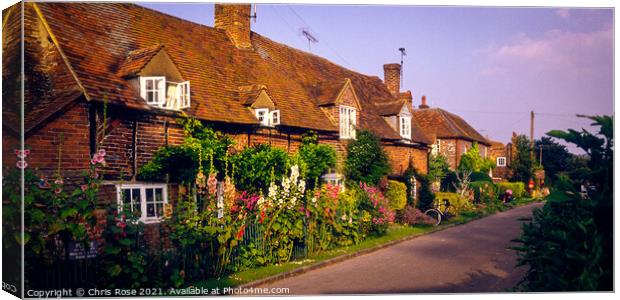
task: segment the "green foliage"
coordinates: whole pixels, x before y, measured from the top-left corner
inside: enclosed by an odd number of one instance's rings
[[[429,160],[428,175],[428,179],[432,182],[439,182],[446,177],[446,175],[450,172],[450,168],[447,159],[444,155],[438,154],[440,155],[431,155]]]
[[[389,200],[389,206],[391,209],[396,211],[404,209],[407,203],[407,188],[405,184],[401,182],[393,180],[389,180],[387,189],[385,193],[385,197]]]
[[[489,173],[479,172],[474,172],[470,175],[470,179],[473,183],[473,181],[480,181],[493,182],[491,177],[487,174]]]
[[[531,158],[531,151],[530,142],[528,138],[524,135],[519,135],[512,139],[514,140],[512,142],[517,152],[515,153],[511,163],[512,176],[511,181],[528,182],[533,175],[532,170],[534,164]]]
[[[541,139],[535,141],[535,150],[539,151],[542,147],[542,166],[544,169],[547,176],[555,181],[557,177],[558,173],[562,172],[568,169],[569,163],[572,155],[565,146],[556,142],[551,137],[542,137]]]
[[[427,175],[423,175],[418,173],[413,167],[409,167],[403,174],[407,188],[408,203],[414,207],[424,211],[431,207],[433,203],[435,196],[431,187],[431,181]],[[417,189],[418,187],[417,195],[417,199],[413,199],[413,191],[412,178],[417,180]]]
[[[443,192],[436,192],[435,195],[435,206],[443,206],[443,200],[447,200],[450,202],[450,206],[452,206],[457,213],[462,213],[460,212],[468,211],[473,209],[473,204],[466,198],[457,193]]]
[[[498,195],[500,195],[504,194],[506,190],[510,189],[512,192],[514,198],[520,198],[525,196],[525,184],[522,182],[499,182],[501,183],[497,183]]]
[[[183,121],[185,138],[182,144],[177,146],[166,146],[155,152],[153,159],[143,166],[139,171],[139,178],[146,180],[164,180],[167,173],[171,182],[180,183],[189,183],[193,181],[199,171],[208,174],[212,172],[219,173],[223,179],[228,170],[228,162],[229,158],[228,149],[234,144],[230,137],[205,126],[200,121],[189,118]]]
[[[456,192],[456,190],[455,186],[458,182],[457,173],[453,171],[447,174],[441,182],[441,191],[448,192]]]
[[[305,165],[305,175],[308,180],[311,183],[324,174],[331,168],[335,167],[337,159],[335,150],[328,145],[320,144],[317,143],[316,134],[306,134],[302,139],[302,145],[299,150],[298,154]]]
[[[487,173],[494,167],[495,163],[491,159],[482,157],[479,151],[478,145],[475,141],[469,150],[461,156],[459,165],[457,170],[463,171],[480,172]]]
[[[528,265],[528,271],[520,286],[524,291],[613,291],[613,118],[608,116],[587,117],[595,122],[591,125],[601,127],[596,135],[585,130],[551,131],[548,135],[562,139],[577,146],[585,151],[589,157],[587,168],[589,172],[586,176],[580,175],[577,181],[589,185],[589,190],[584,200],[573,188],[572,181],[567,178],[559,177],[554,194],[562,197],[550,199],[542,209],[536,210],[531,223],[524,224],[522,234],[518,241],[521,245],[515,249],[519,252],[519,265]],[[569,170],[569,174],[576,174],[575,170]],[[585,176],[587,181],[581,181]]]
[[[493,201],[498,197],[495,185],[491,182],[485,181],[473,181],[469,183],[470,188],[474,193],[474,198],[476,203],[487,203]]]
[[[358,209],[361,215],[360,218],[360,229],[363,236],[379,236],[384,235],[387,231],[389,223],[394,221],[395,215],[389,208],[389,204],[387,200],[378,188],[366,185],[367,184],[361,183],[359,189],[361,189],[357,192],[358,198]]]
[[[357,133],[357,139],[350,142],[347,147],[347,157],[345,165],[347,178],[355,182],[362,182],[374,185],[378,184],[381,178],[390,173],[390,167],[387,155],[381,145],[379,137],[369,131],[364,130]]]
[[[232,157],[231,160],[234,170],[233,178],[238,189],[254,193],[265,192],[271,181],[280,181],[286,174],[290,166],[290,161],[287,153],[283,150],[264,144],[258,144],[245,149],[238,154]]]

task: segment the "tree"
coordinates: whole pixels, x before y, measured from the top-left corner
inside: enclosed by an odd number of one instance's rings
[[[493,161],[487,158],[482,157],[479,151],[478,144],[474,142],[469,150],[461,156],[460,161],[458,168],[461,171],[482,172],[487,173],[495,165]]]
[[[609,291],[613,290],[613,119],[609,116],[588,117],[595,122],[591,125],[601,127],[596,135],[585,130],[549,131],[548,135],[574,144],[585,151],[589,157],[587,168],[578,168],[589,172],[582,177],[587,177],[590,188],[585,199],[578,193],[570,193],[561,198],[550,198],[542,209],[535,210],[532,222],[524,224],[522,236],[517,241],[522,245],[515,248],[519,253],[519,265],[525,265],[529,267],[525,277],[520,286],[527,291],[588,291],[592,290]],[[572,189],[571,183],[563,185],[565,189]]]
[[[437,155],[431,155],[429,162],[428,179],[434,182],[440,182],[450,171],[450,167],[448,163],[447,158],[443,155],[439,154]]]
[[[512,142],[513,144],[513,159],[511,164],[512,176],[511,181],[517,181],[527,183],[532,176],[532,172],[533,164],[531,157],[531,149],[529,139],[524,135],[513,136]]]
[[[541,139],[535,141],[535,150],[540,151],[542,150],[542,165],[547,176],[555,181],[557,173],[567,170],[569,165],[570,160],[573,155],[567,150],[566,146],[560,144],[556,142],[550,137],[542,137]]]
[[[375,185],[379,182],[381,178],[390,173],[390,167],[387,155],[381,145],[379,137],[367,130],[364,130],[359,132],[356,140],[350,142],[347,148],[347,157],[345,165],[346,173],[347,178],[356,182],[363,182]]]

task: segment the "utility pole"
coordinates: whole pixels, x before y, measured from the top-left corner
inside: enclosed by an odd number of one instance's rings
[[[533,162],[534,158],[534,112],[532,109],[531,113],[530,132],[530,154],[532,162]]]

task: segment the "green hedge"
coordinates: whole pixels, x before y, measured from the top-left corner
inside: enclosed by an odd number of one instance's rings
[[[493,200],[498,196],[496,186],[492,182],[484,181],[475,181],[469,183],[469,187],[474,191],[474,196],[477,202],[487,202]]]
[[[472,182],[481,181],[492,182],[492,178],[486,173],[482,172],[474,172],[470,175],[470,179]]]
[[[435,192],[435,204],[438,204],[443,206],[443,200],[446,199],[450,202],[450,205],[454,207],[457,212],[468,210],[472,208],[472,204],[465,198],[456,193],[446,192]]]
[[[393,180],[389,180],[387,190],[384,196],[388,199],[390,208],[394,210],[400,210],[404,209],[407,203],[407,188],[405,184],[401,182]]]
[[[514,199],[515,198],[520,198],[524,196],[525,194],[525,184],[522,182],[501,182],[497,184],[498,192],[499,195],[503,194],[508,189],[512,190]]]

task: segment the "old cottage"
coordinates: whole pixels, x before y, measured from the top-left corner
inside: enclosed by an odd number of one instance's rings
[[[60,169],[61,176],[70,181],[88,167],[89,160],[99,146],[107,151],[105,177],[108,194],[121,203],[121,191],[128,191],[142,202],[144,222],[156,222],[160,216],[157,207],[173,198],[174,188],[160,182],[140,182],[136,177],[138,170],[153,157],[153,153],[162,146],[181,143],[184,135],[178,119],[192,116],[233,137],[238,148],[260,143],[267,143],[294,153],[300,144],[302,134],[310,129],[317,132],[320,143],[331,145],[339,153],[340,171],[348,142],[355,138],[359,128],[371,130],[379,136],[388,154],[394,175],[400,175],[411,163],[421,174],[426,172],[430,141],[418,125],[410,91],[400,91],[400,64],[385,64],[384,80],[351,71],[320,57],[282,45],[250,30],[250,5],[215,5],[215,27],[204,26],[128,3],[25,3],[23,12],[19,3],[3,11],[3,118],[3,166],[15,166],[13,150],[20,148],[20,133],[24,132],[24,147],[30,149],[29,166],[51,177]],[[20,75],[21,49],[24,53],[25,80],[23,116],[24,128],[20,124],[21,83],[15,80]],[[475,139],[465,136],[454,140],[458,148]],[[448,142],[448,136],[437,134],[436,138]],[[24,27],[19,26],[23,15]],[[120,186],[121,173],[125,178]]]

